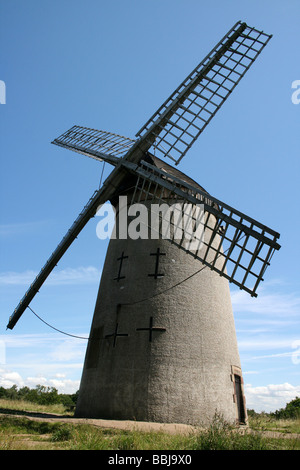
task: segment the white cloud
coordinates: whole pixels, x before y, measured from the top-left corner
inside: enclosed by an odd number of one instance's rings
[[[271,384],[264,386],[260,386],[254,387],[250,384],[245,384],[246,405],[248,409],[253,409],[258,412],[263,411],[268,412],[275,411],[286,406],[286,404],[298,396],[300,396],[300,386],[294,386],[288,383],[284,383],[282,384]]]
[[[49,284],[55,285],[68,284],[77,284],[94,282],[99,283],[101,273],[100,270],[92,266],[88,267],[67,268],[58,272],[53,272],[49,277]]]
[[[7,237],[15,235],[24,235],[34,233],[38,232],[36,231],[42,229],[43,229],[49,225],[50,221],[48,220],[42,220],[38,221],[30,222],[25,222],[10,224],[0,224],[0,236],[5,236]]]
[[[51,333],[49,334],[11,335],[1,335],[0,340],[5,344],[6,354],[6,362],[0,364],[0,386],[8,388],[15,384],[19,387],[26,385],[33,388],[38,384],[57,388],[62,393],[75,393],[78,388],[81,375],[83,368],[83,363],[86,351],[87,341],[75,338],[69,339],[58,334]],[[87,337],[87,333],[81,335]]]
[[[62,378],[66,377],[66,375],[61,373],[59,373],[55,374],[55,377],[58,378]]]
[[[57,389],[59,393],[64,393],[69,394],[75,393],[78,389],[80,384],[80,380],[74,380],[68,379],[64,377],[58,377],[59,374],[54,374],[53,377],[47,377],[44,375],[38,374],[35,376],[29,376],[24,378],[17,372],[7,370],[3,369],[0,369],[0,386],[5,388],[9,388],[15,385],[19,388],[26,386],[30,388],[34,388],[38,385],[42,385],[48,387],[53,387]]]
[[[284,349],[289,349],[290,351],[293,346],[293,339],[289,337],[276,338],[274,337],[261,336],[259,337],[248,337],[244,339],[239,340],[238,344],[241,351],[276,351]]]
[[[59,393],[73,394],[74,393],[79,389],[80,384],[80,380],[66,380],[68,379],[63,380],[53,379],[49,379],[49,386],[53,387],[57,389]]]
[[[28,270],[26,271],[21,273],[13,272],[6,272],[0,273],[0,285],[28,285],[32,283],[37,274],[37,272]]]
[[[66,362],[74,360],[81,360],[83,356],[83,349],[85,350],[87,342],[77,341],[73,339],[71,340],[65,340],[61,342],[53,349],[49,355],[49,357],[52,361],[56,361],[60,362],[64,361]]]
[[[32,348],[46,345],[44,344],[48,342],[52,343],[58,340],[57,334],[41,334],[43,333],[35,334],[15,334],[11,333],[6,335],[0,335],[0,340],[4,342],[6,347],[17,348],[21,348],[28,347]]]
[[[9,388],[13,386],[13,385],[17,385],[18,387],[22,387],[24,386],[24,382],[21,376],[18,372],[6,371],[4,369],[0,369],[0,386],[4,387],[5,388]]]
[[[101,275],[101,271],[95,267],[91,266],[86,267],[68,268],[58,271],[53,271],[47,280],[47,285],[77,284],[88,283],[98,283]],[[23,272],[4,272],[0,273],[0,285],[6,286],[11,285],[22,285],[29,286],[34,280],[38,273],[38,272],[32,270],[28,270]]]
[[[300,312],[300,296],[296,293],[283,293],[279,292],[273,293],[268,293],[264,290],[261,290],[257,298],[252,298],[246,292],[240,291],[232,291],[231,294],[232,303],[234,312],[248,312],[264,314],[281,315],[298,315]]]

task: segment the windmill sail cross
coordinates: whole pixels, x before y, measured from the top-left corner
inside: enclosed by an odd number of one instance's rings
[[[92,197],[48,260],[22,299],[10,318],[7,327],[12,329],[60,259],[89,220],[93,217],[99,205],[110,199],[131,171],[138,177],[148,179],[157,178],[160,185],[164,187],[170,184],[162,175],[154,175],[152,169],[141,163],[151,148],[163,156],[171,159],[177,165],[225,101],[271,38],[272,36],[250,27],[245,23],[237,22],[234,26],[181,84],[148,121],[137,134],[137,141],[112,133],[79,126],[74,126],[51,143],[111,164],[115,167],[102,186]],[[223,209],[215,215],[218,221],[212,232],[211,238],[219,227],[220,220],[224,221],[227,234],[230,227],[235,227],[234,235],[227,236],[230,243],[224,266],[231,260],[230,256],[239,242],[238,231],[242,230],[247,238],[257,238],[257,244],[251,251],[252,257],[243,279],[238,285],[254,295],[257,287],[275,249],[279,249],[277,242],[278,234],[273,234],[274,239],[270,244],[268,254],[261,258],[262,244],[267,245],[269,241],[266,235],[271,233],[270,229],[261,227],[256,221],[249,222],[250,227],[235,221],[232,214],[237,212],[227,206],[219,201]],[[229,280],[236,283],[236,273],[242,254],[247,252],[246,244],[244,245]],[[246,279],[250,273],[257,277],[256,285],[250,291],[246,286]],[[264,263],[260,272],[257,276],[252,269],[257,259]],[[211,198],[211,203],[206,205],[207,212],[212,213],[216,210],[213,205],[218,203]],[[183,190],[176,186],[174,176],[171,182],[175,194]],[[226,275],[223,268],[218,274]],[[248,219],[244,214],[240,221]],[[259,238],[255,237],[258,226]],[[184,197],[193,197],[185,192]],[[221,240],[227,240],[225,234]],[[200,258],[206,264],[206,258]],[[195,198],[201,197],[199,192]],[[212,269],[217,269],[215,263]]]

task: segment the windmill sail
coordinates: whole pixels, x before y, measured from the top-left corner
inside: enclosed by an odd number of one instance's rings
[[[273,230],[197,188],[143,160],[138,168],[127,162],[122,163],[138,175],[137,182],[131,204],[142,202],[161,205],[171,201],[173,204],[179,201],[196,206],[202,205],[204,210],[204,216],[200,213],[201,222],[207,237],[199,237],[192,249],[176,236],[178,232],[178,225],[173,227],[171,242],[176,244],[206,265],[253,296],[257,296],[256,291],[275,250],[279,250],[280,246],[277,242],[280,235]],[[199,222],[197,213],[192,217],[195,224]]]
[[[136,141],[123,136],[105,131],[92,129],[75,125],[73,127],[57,138],[53,140],[53,144],[69,149],[101,161],[106,161],[114,165],[116,165],[120,158],[125,155],[135,142]]]
[[[151,152],[158,157],[168,157],[178,164],[214,116],[253,63],[272,36],[264,33],[248,26],[244,23],[238,22],[187,77],[140,130],[136,136],[147,140],[151,146]]]
[[[101,197],[104,190],[99,190],[94,193],[69,230],[58,245],[38,274],[33,282],[21,300],[11,316],[7,325],[7,328],[12,329],[15,325],[28,306],[51,273],[59,261],[70,246],[84,227],[91,217],[93,217],[98,207],[101,203]],[[105,202],[105,198],[102,202]]]
[[[99,190],[95,191],[68,231],[44,265],[10,317],[6,328],[12,329],[15,325],[48,277],[64,254],[74,241],[89,221],[95,214],[101,205],[105,203],[114,194],[115,189],[124,177],[124,172],[118,170],[116,167],[108,177],[105,182]]]

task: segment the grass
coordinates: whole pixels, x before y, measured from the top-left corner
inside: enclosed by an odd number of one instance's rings
[[[276,419],[264,414],[262,414],[257,417],[248,419],[251,429],[256,430],[263,431],[267,431],[278,432],[284,434],[300,434],[300,418],[294,419]]]
[[[34,421],[25,416],[16,416],[16,414],[39,412],[40,413],[59,413],[54,405],[41,407],[27,402],[20,402],[8,400],[0,400],[0,450],[23,450],[27,449],[48,450],[169,450],[300,450],[300,440],[293,437],[287,438],[282,437],[294,433],[300,433],[300,420],[277,420],[262,416],[250,419],[250,430],[242,433],[226,423],[220,417],[216,417],[214,421],[206,431],[201,430],[187,435],[171,435],[161,432],[146,432],[105,429],[86,424],[64,423],[60,422]],[[280,438],[270,436],[270,432],[283,433]],[[65,410],[60,406],[60,413],[66,417]]]
[[[4,399],[0,398],[0,412],[6,412],[10,410],[14,410],[22,412],[42,413],[57,414],[72,415],[72,413],[66,411],[66,408],[61,404],[45,405],[41,405],[27,401],[23,400],[16,400]]]

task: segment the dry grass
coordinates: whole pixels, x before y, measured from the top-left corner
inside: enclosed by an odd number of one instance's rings
[[[72,413],[66,411],[66,408],[61,404],[45,405],[41,405],[34,403],[28,401],[20,400],[0,399],[0,411],[6,413],[12,410],[23,412],[43,413],[56,414],[68,415],[72,416]]]
[[[294,419],[278,419],[271,417],[267,415],[263,415],[254,418],[250,418],[249,422],[251,429],[261,431],[271,431],[280,433],[285,434],[298,434],[300,437],[300,418]]]

